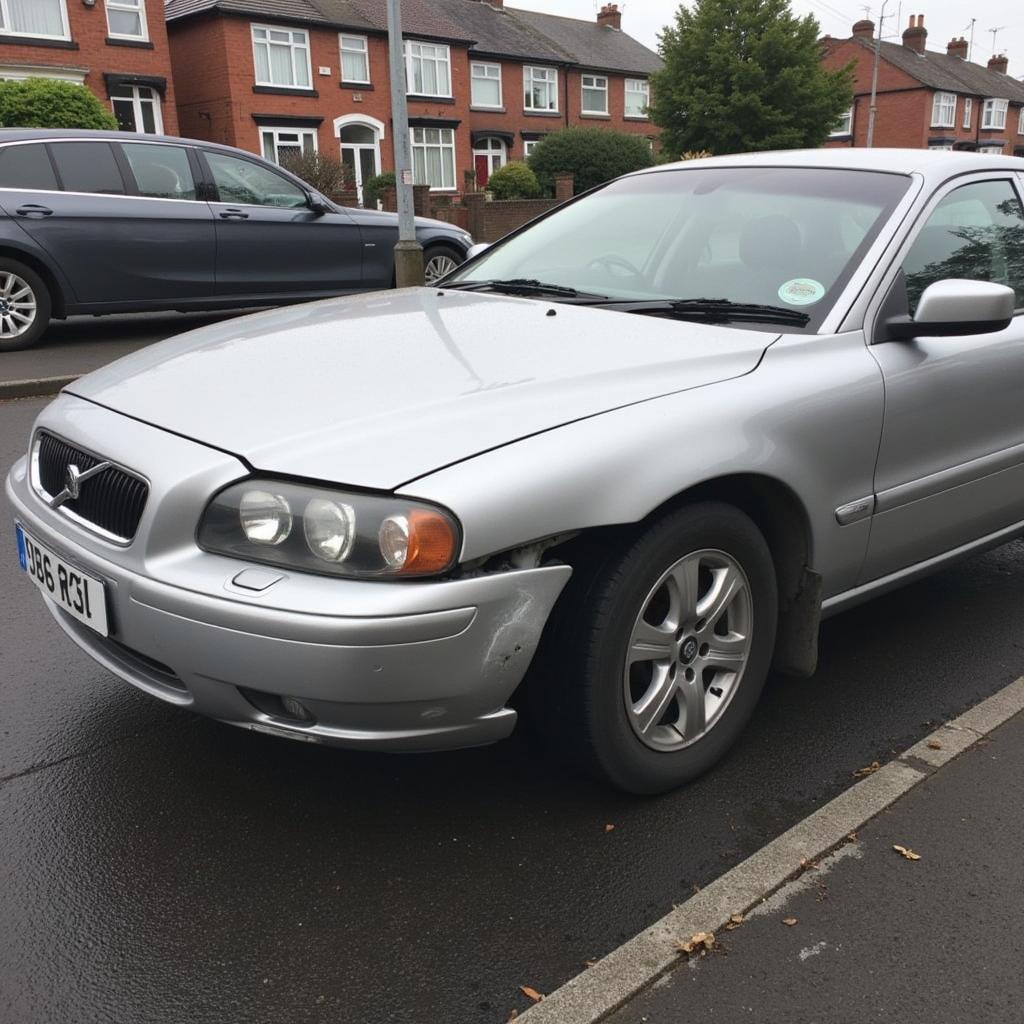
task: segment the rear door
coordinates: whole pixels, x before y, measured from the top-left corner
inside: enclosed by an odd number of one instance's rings
[[[203,298],[212,292],[215,240],[212,215],[207,204],[197,199],[195,179],[185,147],[133,142],[128,151],[105,139],[9,145],[0,156],[0,178],[5,184],[0,203],[13,220],[55,259],[68,280],[78,303],[127,307],[135,303],[160,308],[179,300]],[[34,167],[44,188],[30,186],[25,174]]]
[[[216,199],[210,203],[216,228],[217,246],[216,290],[218,295],[262,299],[268,295],[319,296],[358,290],[362,285],[362,238],[359,228],[345,212],[316,213],[310,208],[307,193],[292,180],[263,162],[220,150],[204,149],[202,153]]]

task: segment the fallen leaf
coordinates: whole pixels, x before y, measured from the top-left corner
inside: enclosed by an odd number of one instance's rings
[[[805,871],[815,869],[819,866],[817,861],[812,860],[806,859],[801,859],[800,864],[801,869]]]
[[[782,924],[790,927],[794,926],[798,923],[798,919],[794,917],[783,918]]]
[[[518,1018],[518,1010],[513,1009],[507,1019],[506,1024],[508,1024]]]
[[[855,778],[862,778],[873,774],[879,770],[881,766],[878,761],[874,761],[869,765],[861,768],[853,772],[852,775]]]
[[[605,824],[604,829],[605,833],[608,833],[614,830],[616,826],[613,824]]]
[[[596,965],[597,961],[596,959],[588,959],[583,962],[585,967],[589,968]]]
[[[852,831],[847,834],[846,838],[852,842],[857,840],[858,833],[856,831]]]
[[[521,985],[520,989],[523,994],[534,1002],[539,1002],[545,998],[540,992],[529,986]]]
[[[893,849],[906,859],[915,861],[921,859],[921,855],[913,851],[913,850],[900,845],[894,845]]]
[[[941,742],[935,739],[927,741],[927,747],[934,750],[941,750],[942,746]]]
[[[697,932],[688,940],[679,942],[677,947],[688,955],[692,955],[696,954],[702,956],[708,951],[714,949],[715,945],[715,937],[713,933],[707,932]]]
[[[744,922],[744,916],[741,914],[732,914],[725,926],[726,931],[732,931],[739,927]]]

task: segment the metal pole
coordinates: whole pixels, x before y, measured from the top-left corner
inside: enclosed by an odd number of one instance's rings
[[[395,159],[395,171],[399,226],[399,240],[395,247],[396,286],[401,287],[422,286],[424,282],[424,267],[422,246],[416,239],[413,197],[413,176],[406,90],[406,67],[401,26],[401,0],[387,0],[390,78],[392,106],[393,144]]]
[[[880,13],[878,29],[875,40],[872,81],[866,148],[872,148],[873,144],[874,130],[877,111],[877,87],[880,56],[880,45],[885,17],[885,10],[888,0],[884,0]]]

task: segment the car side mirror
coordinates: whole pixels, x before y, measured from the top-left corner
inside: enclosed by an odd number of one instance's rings
[[[482,242],[472,245],[467,252],[467,259],[471,259],[490,248],[490,243]]]
[[[323,199],[323,198],[315,194],[310,194],[308,198],[308,204],[311,211],[316,215],[321,216],[330,212],[330,208]]]
[[[933,283],[925,289],[920,298],[914,316],[894,316],[886,320],[886,335],[893,339],[907,339],[917,337],[967,336],[999,332],[1009,326],[1014,316],[1016,298],[1013,289],[999,284],[963,279],[947,279]]]

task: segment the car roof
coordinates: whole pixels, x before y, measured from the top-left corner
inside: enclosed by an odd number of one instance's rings
[[[12,142],[35,141],[49,141],[65,139],[88,140],[164,142],[168,143],[193,145],[233,152],[241,152],[250,157],[259,155],[243,150],[210,141],[161,135],[113,130],[59,129],[29,128],[0,128],[0,145]]]

